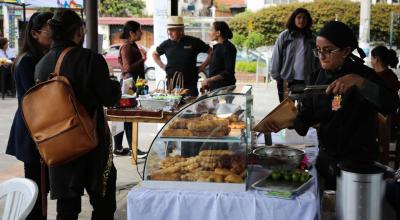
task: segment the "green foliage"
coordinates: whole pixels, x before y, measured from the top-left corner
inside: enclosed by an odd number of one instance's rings
[[[257,67],[257,62],[254,61],[254,62],[241,61],[237,61],[235,67],[235,71],[237,72],[241,72],[256,73]]]
[[[99,3],[99,12],[101,16],[119,17],[134,16],[139,16],[142,14],[142,10],[145,6],[145,3],[141,0],[100,0]]]
[[[257,32],[253,32],[249,33],[245,41],[244,42],[244,47],[248,49],[253,49],[253,50],[263,45],[264,45],[265,41],[264,36],[261,34]]]
[[[280,32],[286,29],[285,24],[293,10],[299,7],[303,7],[310,11],[313,21],[313,32],[315,33],[322,28],[324,24],[328,21],[337,19],[347,24],[354,32],[358,37],[359,29],[359,23],[360,3],[342,0],[317,0],[312,3],[295,3],[269,7],[256,12],[247,12],[239,14],[232,19],[229,23],[233,31],[242,35],[247,36],[254,31],[262,34],[265,40],[265,45],[273,45]],[[370,37],[371,41],[389,41],[390,13],[392,11],[396,14],[400,14],[400,7],[397,5],[391,5],[380,3],[371,6],[371,26]],[[399,28],[394,27],[396,37],[394,41],[400,43],[400,33]],[[250,24],[251,30],[249,30],[249,23]]]
[[[233,33],[232,42],[237,48],[241,50],[242,49],[244,48],[244,43],[246,39],[247,38],[243,35],[237,33]]]

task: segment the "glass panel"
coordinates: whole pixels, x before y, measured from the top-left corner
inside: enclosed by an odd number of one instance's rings
[[[172,181],[207,182],[228,183],[245,183],[246,173],[246,154],[248,139],[249,127],[250,121],[249,117],[251,110],[251,105],[247,92],[251,92],[251,88],[242,88],[245,94],[223,94],[212,96],[206,96],[199,99],[195,102],[182,110],[163,127],[152,144],[149,154],[146,161],[144,176],[145,180]],[[222,88],[221,92],[226,90]]]

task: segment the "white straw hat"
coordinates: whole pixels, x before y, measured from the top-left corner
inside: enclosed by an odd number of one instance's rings
[[[167,27],[168,28],[177,28],[184,27],[184,25],[183,18],[180,16],[171,16],[168,18]]]

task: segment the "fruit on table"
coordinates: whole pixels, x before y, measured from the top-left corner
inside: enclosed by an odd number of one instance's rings
[[[301,170],[295,169],[297,170],[273,170],[270,176],[271,179],[275,181],[278,180],[282,180],[290,182],[298,182],[303,183],[307,181],[311,176],[308,171]]]

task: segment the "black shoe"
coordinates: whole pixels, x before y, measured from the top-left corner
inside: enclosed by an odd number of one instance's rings
[[[121,156],[125,156],[129,155],[130,151],[129,148],[123,148],[121,149],[114,149],[113,153],[116,155]]]
[[[143,159],[147,157],[147,152],[144,152],[138,149],[137,152],[137,158],[139,159]]]

